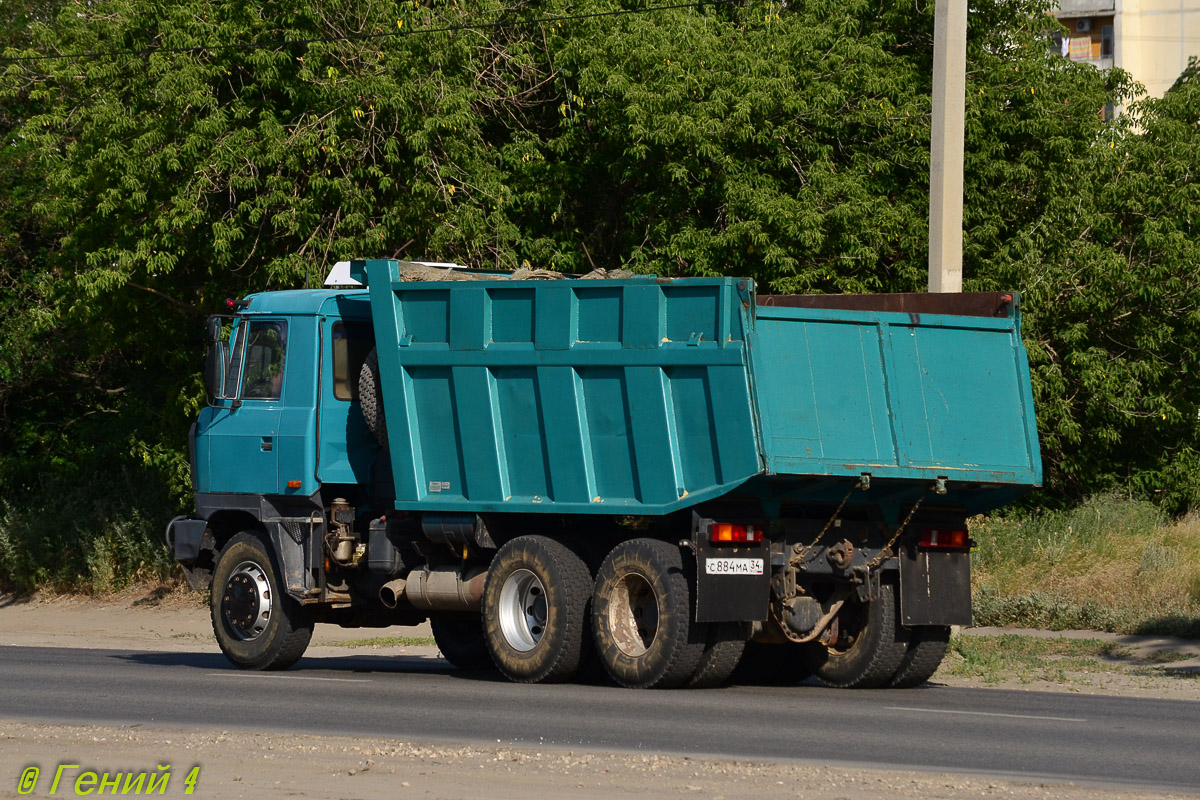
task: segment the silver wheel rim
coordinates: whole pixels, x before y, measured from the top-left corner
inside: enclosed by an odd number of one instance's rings
[[[547,617],[547,608],[544,586],[538,577],[528,570],[520,569],[509,575],[501,589],[499,601],[499,624],[505,640],[513,649],[526,653],[536,647],[545,632]]]
[[[630,657],[641,656],[651,647],[658,631],[660,614],[658,599],[651,582],[642,575],[633,572],[623,575],[615,584],[608,605],[608,626],[610,635],[620,651]]]
[[[226,584],[222,601],[222,613],[231,633],[242,642],[256,639],[265,631],[272,612],[272,593],[266,573],[260,565],[252,561],[243,561],[236,566]]]

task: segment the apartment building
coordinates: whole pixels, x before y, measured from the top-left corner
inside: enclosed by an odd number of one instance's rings
[[[1097,68],[1121,67],[1144,85],[1149,95],[1160,96],[1172,85],[1186,67],[1190,56],[1200,56],[1200,0],[1060,0],[1056,16],[1066,29],[1061,42],[1062,54],[1066,57],[1094,64]]]

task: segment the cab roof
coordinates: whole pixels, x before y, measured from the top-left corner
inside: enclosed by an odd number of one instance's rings
[[[286,290],[255,293],[246,296],[247,304],[242,313],[253,314],[317,315],[323,313],[333,313],[342,303],[365,304],[368,300],[368,291],[364,289],[312,289],[308,290]]]

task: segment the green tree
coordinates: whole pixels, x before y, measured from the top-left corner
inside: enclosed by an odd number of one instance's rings
[[[621,266],[668,275],[746,274],[774,292],[920,291],[925,281],[933,5],[912,0],[784,3],[760,0],[659,10],[598,0],[531,2],[279,2],[99,0],[86,4],[34,6],[6,41],[8,57],[114,53],[6,63],[2,77],[0,243],[6,292],[0,296],[0,479],[9,497],[119,474],[155,490],[144,504],[110,490],[87,535],[60,531],[60,541],[85,539],[134,507],[148,523],[187,503],[185,430],[202,399],[198,377],[201,321],[223,298],[257,290],[315,285],[333,260],[365,256],[425,257],[507,269],[525,264],[571,271]],[[1108,103],[1128,103],[1135,89],[1120,71],[1101,72],[1061,58],[1047,47],[1055,23],[1044,0],[985,0],[972,6],[969,41],[965,248],[967,289],[1021,289],[1045,454],[1053,495],[1068,500],[1110,485],[1161,493],[1177,507],[1188,502],[1196,449],[1195,404],[1187,399],[1192,358],[1195,185],[1194,77],[1186,77],[1164,100],[1137,105],[1125,121],[1105,122],[1097,112]]]
[[[1136,101],[1118,123],[1100,126],[1086,151],[1058,161],[1056,192],[1037,200],[1046,210],[1015,228],[989,262],[1001,281],[1019,281],[1026,291],[1030,318],[1026,331],[1035,373],[1043,445],[1051,456],[1052,477],[1061,494],[1073,499],[1109,486],[1157,500],[1176,511],[1198,502],[1196,475],[1200,446],[1197,392],[1200,292],[1200,245],[1196,228],[1200,205],[1200,141],[1195,124],[1200,115],[1200,84],[1194,62],[1164,98]]]

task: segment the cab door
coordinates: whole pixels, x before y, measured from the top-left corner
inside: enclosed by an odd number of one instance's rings
[[[321,482],[363,485],[370,483],[370,470],[377,447],[367,427],[358,402],[358,379],[364,360],[374,345],[374,332],[369,318],[347,318],[326,316],[321,318],[322,342],[327,343],[321,356],[320,405],[319,477]],[[343,313],[355,311],[366,315],[365,303],[358,304],[343,300],[339,309]]]
[[[197,427],[197,463],[209,465],[197,478],[197,489],[201,492],[271,494],[280,493],[277,440],[286,383],[288,323],[285,319],[242,318],[235,325],[230,363],[227,369],[224,395],[202,414]]]

